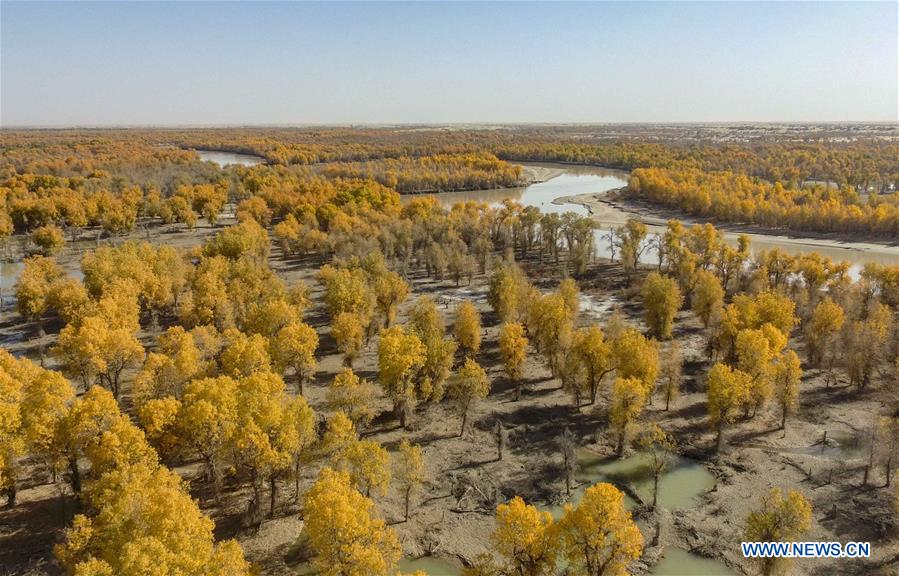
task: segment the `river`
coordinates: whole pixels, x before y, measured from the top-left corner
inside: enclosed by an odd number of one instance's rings
[[[525,171],[537,177],[540,181],[525,187],[505,189],[463,192],[450,192],[434,194],[443,203],[449,205],[462,201],[473,200],[499,206],[504,198],[514,199],[526,206],[535,206],[545,212],[574,212],[584,216],[591,215],[597,224],[597,256],[609,257],[608,241],[603,238],[611,228],[622,225],[628,218],[638,218],[647,224],[652,234],[663,230],[666,219],[658,216],[649,216],[603,201],[607,192],[627,185],[627,172],[596,167],[553,164],[523,164]],[[776,248],[795,254],[815,252],[837,261],[847,261],[853,265],[853,275],[857,275],[863,265],[870,262],[899,266],[899,246],[864,242],[839,241],[827,239],[756,233],[749,233],[754,251]],[[734,245],[740,233],[724,230],[724,237]],[[643,260],[648,263],[656,262],[656,256],[650,251],[646,251]],[[678,219],[689,222],[685,216]]]
[[[195,150],[202,161],[208,161],[216,163],[221,167],[230,165],[253,166],[261,164],[265,162],[265,158],[260,156],[219,151],[209,150]]]

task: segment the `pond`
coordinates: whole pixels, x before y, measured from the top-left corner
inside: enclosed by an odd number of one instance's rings
[[[649,453],[641,452],[624,459],[602,458],[584,449],[580,456],[577,480],[580,484],[573,492],[569,502],[576,505],[586,488],[600,482],[608,482],[616,485],[620,488],[625,484],[632,488],[643,502],[650,503],[652,499],[653,476],[650,464],[652,459]],[[659,480],[659,505],[669,509],[687,508],[695,503],[695,498],[715,485],[715,478],[701,463],[678,455],[672,455],[672,461]],[[558,520],[564,512],[564,504],[540,506]],[[625,506],[629,509],[636,508],[637,502],[625,492]]]
[[[448,559],[434,556],[424,556],[416,559],[406,557],[400,560],[399,565],[400,571],[405,574],[421,571],[430,576],[457,576],[462,572],[459,566]]]
[[[264,158],[259,156],[246,154],[209,150],[195,150],[201,161],[207,161],[217,163],[221,168],[230,165],[253,166],[261,164],[265,162]]]

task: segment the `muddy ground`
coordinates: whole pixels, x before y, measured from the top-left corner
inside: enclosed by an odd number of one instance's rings
[[[686,356],[684,392],[666,413],[658,396],[643,418],[657,421],[676,436],[680,452],[705,464],[718,480],[690,509],[650,513],[644,506],[635,512],[648,545],[643,561],[633,567],[640,572],[657,558],[664,546],[673,546],[724,561],[737,573],[755,573],[755,568],[745,564],[738,550],[744,518],[770,487],[800,488],[812,502],[815,520],[807,540],[871,541],[872,560],[804,560],[793,565],[792,574],[899,574],[899,549],[892,489],[883,488],[884,474],[875,469],[868,486],[861,485],[867,456],[864,445],[873,410],[880,408],[886,394],[876,388],[861,394],[850,388],[842,374],[837,384],[829,387],[820,371],[808,370],[803,378],[799,411],[782,432],[773,405],[750,420],[739,422],[727,433],[727,446],[718,458],[713,454],[714,438],[706,417],[704,381],[709,364],[705,353],[706,333],[691,312],[680,312],[674,333]],[[527,390],[519,402],[503,372],[497,345],[498,321],[486,301],[486,277],[476,276],[471,286],[431,280],[418,273],[410,280],[414,291],[400,311],[400,323],[419,294],[435,296],[449,326],[458,300],[474,300],[482,313],[485,335],[477,361],[487,370],[493,384],[489,397],[475,408],[467,435],[458,437],[460,419],[443,404],[418,412],[409,431],[400,429],[385,398],[378,401],[382,413],[364,434],[393,450],[404,436],[423,446],[429,481],[414,500],[410,521],[402,521],[402,499],[395,489],[374,499],[381,514],[398,533],[407,556],[433,553],[463,565],[488,548],[494,505],[516,494],[535,504],[564,500],[558,437],[567,425],[582,445],[613,458],[614,441],[608,431],[606,389],[596,405],[575,408],[571,397],[552,379],[540,356],[530,350],[525,372]],[[0,574],[58,574],[51,551],[76,509],[73,501],[35,471],[22,480],[17,508],[0,511]],[[275,519],[267,520],[255,534],[240,528],[250,490],[230,484],[219,506],[215,506],[194,462],[177,467],[205,512],[215,520],[217,537],[237,537],[248,555],[267,575],[297,574],[301,560],[296,543],[303,525],[290,483],[284,483]],[[305,319],[320,332],[319,369],[304,391],[310,403],[323,417],[326,386],[343,364],[329,333],[328,322],[314,274],[320,263],[311,259],[286,261],[275,249],[270,264],[289,285],[301,279],[312,287],[313,304]],[[579,323],[601,322],[616,305],[633,322],[641,325],[641,307],[627,288],[617,263],[597,262],[581,282],[586,304]],[[37,357],[36,329],[8,310],[0,321],[0,334],[10,351]],[[560,280],[556,267],[525,262],[532,281],[548,291]],[[195,231],[153,235],[150,239],[189,247],[213,231],[203,226]],[[354,363],[358,374],[377,381],[376,340]],[[69,270],[76,270],[80,252],[95,245],[90,241],[69,246],[59,260]],[[509,438],[503,459],[498,461],[494,431],[497,418],[503,423]],[[318,471],[318,465],[306,467],[301,487],[309,486]],[[649,546],[656,523],[661,523],[659,546]],[[156,333],[142,333],[144,344],[152,345]],[[59,327],[51,327],[45,345],[54,340]],[[794,338],[791,344],[804,355],[802,342]],[[825,431],[830,441],[820,445]]]

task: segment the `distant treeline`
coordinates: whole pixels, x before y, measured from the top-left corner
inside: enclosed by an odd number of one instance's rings
[[[92,130],[3,130],[0,157],[0,229],[30,230],[51,222],[66,227],[100,224],[112,229],[127,228],[132,217],[111,216],[129,207],[131,214],[142,215],[136,195],[153,200],[157,207],[148,211],[166,220],[190,221],[189,207],[196,212],[210,211],[205,192],[194,198],[184,187],[210,185],[237,201],[244,193],[245,174],[270,174],[264,170],[237,166],[224,169],[200,159],[192,149],[211,149],[259,155],[289,179],[310,167],[320,177],[331,179],[372,180],[402,193],[482,189],[520,185],[521,169],[509,162],[544,161],[597,165],[643,171],[633,182],[641,187],[632,191],[644,199],[719,220],[826,232],[861,231],[881,235],[896,234],[896,187],[899,182],[899,137],[893,127],[748,127],[646,126],[578,127],[526,126],[473,129],[422,127],[352,128],[280,128]],[[829,183],[824,186],[807,186],[809,182]]]

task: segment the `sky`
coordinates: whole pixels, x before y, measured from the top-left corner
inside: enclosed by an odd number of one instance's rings
[[[898,2],[749,2],[459,3],[71,2],[10,2],[0,1],[0,126],[215,125],[450,123],[899,121]]]

